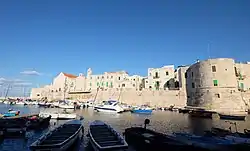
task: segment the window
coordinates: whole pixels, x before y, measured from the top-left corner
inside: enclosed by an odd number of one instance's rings
[[[59,91],[61,91],[61,88],[59,88]]]
[[[54,92],[52,89],[51,92]]]
[[[214,86],[218,86],[218,80],[213,80],[213,82]]]
[[[101,85],[103,86],[104,84],[102,81]]]
[[[159,76],[157,71],[155,74],[156,79],[157,78],[159,77]]]
[[[57,89],[56,92],[58,92]]]
[[[216,66],[212,66],[212,72],[216,72]]]
[[[89,78],[92,79],[92,77]]]
[[[135,84],[133,84],[133,87],[135,87]]]
[[[169,74],[168,70],[167,72],[166,70],[166,76],[170,75]]]
[[[89,83],[89,86],[92,86],[92,83]]]
[[[113,77],[114,76],[111,76],[111,80]]]
[[[104,79],[104,76],[102,76],[102,79]]]
[[[118,80],[120,80],[120,77],[118,77]]]
[[[187,73],[185,73],[185,78],[187,78]]]
[[[41,94],[37,94],[37,97],[41,96],[39,95]]]
[[[125,84],[122,84],[122,87],[125,87]]]
[[[149,73],[149,77],[150,76],[153,74]]]
[[[195,84],[193,82],[192,84],[192,88],[195,88]]]
[[[97,86],[99,86],[99,82],[97,82]]]
[[[107,80],[109,77],[110,76],[107,76]]]
[[[99,79],[99,76],[96,78]]]
[[[148,81],[145,82],[148,83]]]
[[[134,79],[133,79],[134,81],[136,80]]]
[[[191,73],[192,75],[193,78],[193,72]]]
[[[153,87],[149,86],[150,89]]]
[[[108,87],[108,82],[106,82],[106,87]]]
[[[113,85],[112,82],[110,82],[110,86],[112,89]]]
[[[218,98],[220,98],[220,94],[216,94],[214,95]]]

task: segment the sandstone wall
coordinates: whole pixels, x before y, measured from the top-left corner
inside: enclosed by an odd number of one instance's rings
[[[84,101],[90,100],[94,100],[96,95],[96,101],[99,102],[110,99],[117,100],[118,100],[123,103],[126,103],[132,105],[142,105],[147,104],[151,106],[164,107],[169,107],[170,105],[174,105],[177,107],[182,107],[186,106],[186,97],[184,92],[182,91],[165,91],[161,90],[157,91],[150,91],[146,90],[142,91],[127,90],[119,91],[113,91],[109,90],[111,91],[98,91],[98,93],[95,92],[97,91],[92,91],[91,93],[87,94],[83,94],[79,95],[75,94],[70,95],[71,99],[76,99]]]

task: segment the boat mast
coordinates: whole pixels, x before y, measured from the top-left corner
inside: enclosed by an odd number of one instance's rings
[[[64,83],[64,87],[63,100],[65,100],[65,94],[67,90],[67,86],[66,81],[67,81],[67,77],[65,77]]]
[[[100,85],[99,85],[97,89],[97,91],[94,98],[94,102],[92,103],[95,103],[99,90],[100,89]],[[100,84],[104,81],[103,80],[103,79],[101,79]]]
[[[120,91],[118,98],[118,102],[119,102],[121,95],[122,91],[122,87],[121,86]],[[121,103],[122,103],[122,102],[121,101]]]
[[[7,91],[6,92],[4,102],[6,100],[10,87],[10,83],[7,88]]]

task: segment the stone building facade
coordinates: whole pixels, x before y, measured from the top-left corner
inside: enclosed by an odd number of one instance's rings
[[[98,88],[102,91],[106,91],[109,89],[111,89],[115,91],[119,91],[122,89],[130,89],[134,91],[137,91],[142,90],[143,83],[143,77],[136,75],[129,76],[127,72],[123,71],[113,72],[105,72],[104,74],[96,75],[92,74],[92,70],[88,68],[87,74],[85,77],[81,72],[78,76],[66,73],[61,72],[58,76],[54,78],[52,84],[44,86],[43,88],[33,88],[31,91],[31,98],[38,99],[45,98],[49,98],[53,100],[56,99],[63,99],[69,97],[69,92],[73,93],[88,92],[94,91],[98,89]]]
[[[148,68],[148,75],[146,79],[145,80],[145,88],[148,89],[154,90],[158,90],[163,89],[161,90],[173,89],[178,87],[178,84],[176,84],[176,78],[177,80],[176,73],[174,67],[174,65],[167,65],[169,66],[164,66],[160,68]]]
[[[250,76],[249,71],[250,64],[241,64],[235,63],[234,59],[228,58],[218,58],[216,59],[209,59],[204,61],[198,62],[194,64],[189,67],[186,73],[187,95],[187,105],[200,107],[204,107],[207,109],[215,110],[218,112],[235,112],[245,111],[247,106],[248,102],[242,98],[242,90],[247,90],[249,86]]]

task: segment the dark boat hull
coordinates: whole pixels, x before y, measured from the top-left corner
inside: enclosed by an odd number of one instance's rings
[[[189,145],[187,145],[175,139],[164,134],[160,133],[147,129],[146,129],[139,127],[133,127],[131,128],[127,128],[125,131],[125,138],[129,145],[133,146],[137,151],[164,151],[168,150],[175,151],[187,150],[198,151],[202,151],[207,149],[199,148]]]
[[[128,148],[128,146],[127,144],[120,134],[119,134],[111,127],[101,121],[95,121],[90,124],[89,133],[90,139],[90,143],[95,151],[107,151],[124,150]]]
[[[26,129],[21,127],[14,127],[16,128],[12,127],[14,128],[9,128],[1,129],[0,132],[1,138],[5,139],[6,138],[24,138],[26,135]]]
[[[220,119],[229,120],[239,120],[244,121],[246,116],[244,115],[227,115],[219,114]]]
[[[34,130],[47,128],[50,124],[51,116],[44,118],[39,118],[35,120],[29,120],[28,123],[30,124],[27,124],[27,130]]]
[[[192,117],[207,118],[208,118],[212,119],[213,112],[205,111],[193,110],[189,112],[189,115]]]
[[[47,150],[54,151],[65,151],[69,149],[77,140],[79,138],[83,135],[84,129],[83,131],[83,126],[80,120],[72,120],[60,126],[52,131],[47,133],[44,135],[38,140],[31,145],[30,148],[33,151]]]

